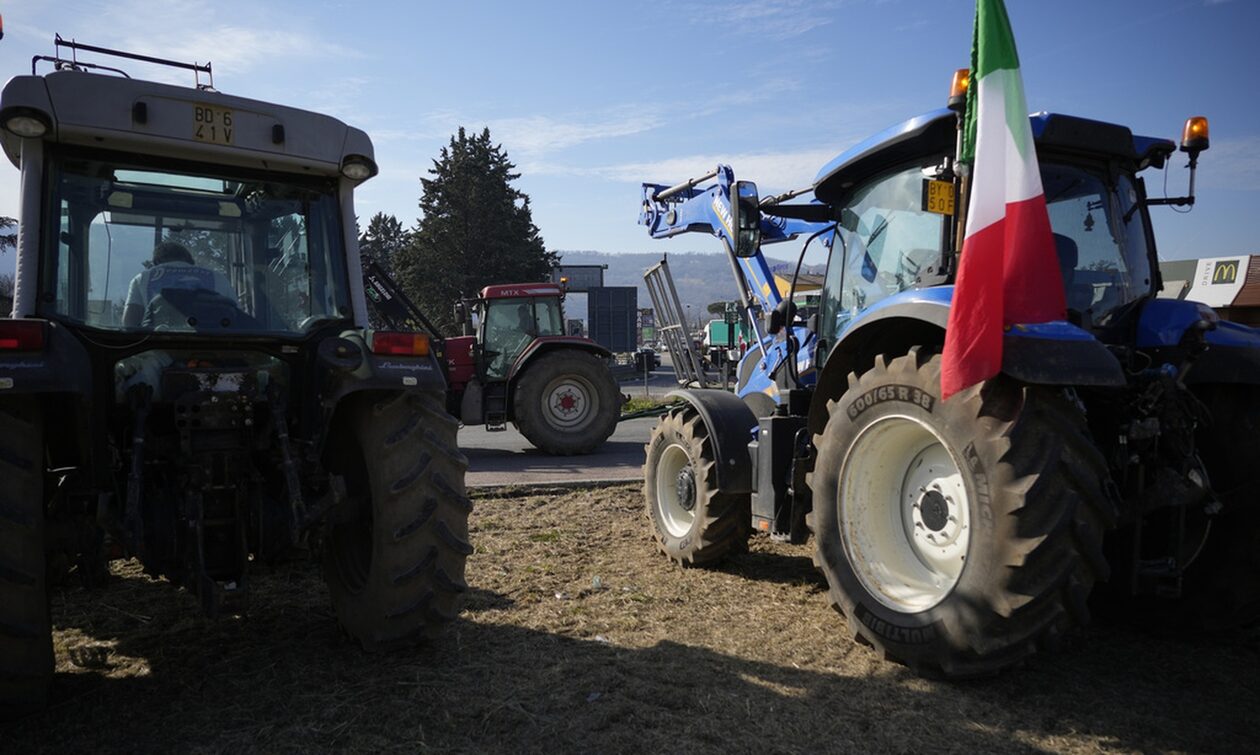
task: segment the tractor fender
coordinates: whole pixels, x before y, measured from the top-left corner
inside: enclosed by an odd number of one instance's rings
[[[1203,336],[1209,348],[1196,359],[1186,378],[1188,383],[1231,383],[1260,384],[1260,330],[1237,323],[1219,320],[1218,315],[1207,305],[1187,300],[1155,299],[1145,304],[1138,322],[1137,347],[1154,353],[1157,359],[1170,351],[1169,359],[1176,359],[1182,355],[1182,343],[1187,331],[1204,319],[1216,325]]]
[[[344,331],[338,339],[329,339],[319,347],[317,362],[323,374],[321,381],[323,402],[331,408],[350,394],[366,391],[403,391],[446,390],[446,380],[436,355],[432,352],[426,356],[402,356],[373,354],[368,348],[361,330]],[[351,346],[345,354],[336,354],[335,345]]]
[[[666,397],[682,399],[695,409],[708,429],[714,456],[717,462],[717,486],[723,493],[743,494],[752,493],[752,465],[747,445],[755,436],[758,422],[752,411],[740,398],[729,392],[716,389],[676,389],[668,393]]]
[[[943,349],[953,286],[938,286],[924,289],[905,291],[882,300],[861,313],[846,325],[835,345],[828,350],[810,408],[809,425],[811,433],[821,433],[828,417],[826,402],[839,398],[847,389],[849,372],[860,374],[870,368],[877,354],[902,355],[915,346]],[[1119,362],[1106,346],[1087,332],[1067,322],[1056,322],[1011,326],[1004,335],[1002,372],[1022,382],[1045,385],[1121,386],[1125,384],[1124,373]]]
[[[1101,342],[1079,327],[1063,321],[1055,321],[1038,324],[1018,324],[1010,327],[1004,337],[1002,372],[1027,384],[1118,387],[1127,384],[1123,368],[1114,354]]]
[[[522,352],[514,362],[507,376],[508,381],[514,383],[520,372],[524,370],[536,356],[559,349],[577,349],[586,351],[598,357],[607,358],[612,356],[610,351],[589,339],[575,336],[541,336],[534,339]]]
[[[844,326],[834,344],[827,348],[810,407],[808,424],[811,434],[821,433],[828,419],[827,402],[840,397],[848,388],[849,373],[860,374],[871,368],[877,354],[902,355],[915,345],[936,348],[942,347],[953,287],[933,287],[924,289],[905,291],[883,299],[859,313]]]
[[[64,327],[53,321],[27,320],[44,324],[44,341],[42,349],[22,352],[0,352],[0,396],[48,394],[74,394],[88,399],[92,392],[92,372],[90,358],[84,345]]]
[[[1227,383],[1260,384],[1260,330],[1229,321],[1220,321],[1215,330],[1207,333],[1206,338],[1209,348],[1196,361],[1187,376],[1187,383]]]

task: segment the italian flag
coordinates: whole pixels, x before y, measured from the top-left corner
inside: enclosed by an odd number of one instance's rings
[[[948,322],[942,365],[942,399],[1000,373],[1004,328],[1016,324],[1064,320],[1066,307],[1063,284],[1049,222],[1013,35],[1002,0],[978,0],[972,54],[972,80],[968,90],[961,162],[974,160],[965,235]]]

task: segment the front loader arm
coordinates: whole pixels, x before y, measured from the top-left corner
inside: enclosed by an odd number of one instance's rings
[[[734,254],[736,213],[731,196],[738,191],[732,168],[719,164],[714,171],[673,186],[650,183],[642,184],[643,197],[639,224],[647,226],[653,238],[667,238],[691,232],[709,233],[721,239],[731,263],[744,307],[769,312],[778,307],[782,298],[761,249],[762,245],[790,241],[805,233],[813,233],[826,228],[828,224],[773,214],[773,208],[752,198],[753,206],[742,211],[755,211],[759,218],[760,241],[753,256],[738,257]],[[707,187],[700,187],[714,178],[717,182]]]

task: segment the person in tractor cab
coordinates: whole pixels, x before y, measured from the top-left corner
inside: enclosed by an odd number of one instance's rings
[[[161,294],[164,289],[205,290],[214,292],[233,302],[237,300],[236,293],[226,276],[221,272],[198,266],[189,250],[180,243],[165,240],[154,248],[151,266],[137,274],[131,281],[124,308],[122,323],[124,327],[136,327],[142,324],[147,309],[152,301]]]

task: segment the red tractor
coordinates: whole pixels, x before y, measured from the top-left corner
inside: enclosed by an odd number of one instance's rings
[[[552,283],[495,284],[482,289],[478,298],[456,304],[456,322],[463,326],[465,335],[446,339],[441,346],[448,379],[447,411],[466,425],[484,424],[489,431],[504,430],[511,421],[536,448],[553,455],[587,454],[606,440],[615,429],[623,400],[609,367],[610,352],[590,339],[564,335],[563,287]],[[400,328],[409,320],[435,333],[418,309],[373,262],[364,260],[366,290],[378,313]]]

